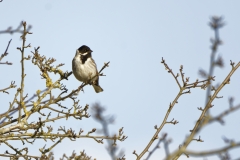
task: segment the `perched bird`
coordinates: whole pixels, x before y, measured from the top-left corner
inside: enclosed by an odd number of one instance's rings
[[[96,93],[102,92],[103,90],[99,85],[99,78],[96,64],[92,57],[92,52],[93,52],[88,46],[84,45],[82,46],[76,50],[76,52],[75,56],[72,61],[72,69],[73,73],[76,78],[77,79],[82,82],[91,84],[93,87]]]

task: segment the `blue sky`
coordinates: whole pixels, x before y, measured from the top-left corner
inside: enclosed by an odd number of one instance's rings
[[[34,33],[26,38],[32,47],[25,52],[30,55],[34,47],[40,46],[40,54],[57,59],[57,63],[66,63],[61,69],[71,71],[71,62],[77,48],[84,44],[89,46],[93,51],[93,56],[100,70],[104,62],[110,61],[110,67],[104,70],[105,77],[100,77],[100,85],[104,89],[104,93],[96,94],[91,86],[85,87],[85,93],[81,93],[78,97],[82,106],[99,102],[107,108],[107,114],[112,114],[116,116],[116,122],[111,128],[111,133],[117,132],[119,128],[124,127],[124,131],[128,138],[125,142],[118,143],[119,147],[125,150],[126,159],[136,159],[132,153],[134,149],[139,153],[143,150],[154,133],[154,125],[160,125],[170,103],[178,93],[178,87],[175,81],[160,62],[163,57],[176,74],[182,64],[186,75],[193,81],[199,77],[198,72],[200,68],[208,70],[210,58],[210,38],[214,36],[213,32],[208,25],[209,19],[212,15],[223,16],[227,25],[220,32],[220,36],[224,43],[217,53],[224,58],[225,64],[224,69],[216,68],[214,74],[216,78],[215,84],[222,82],[231,68],[229,64],[230,60],[238,62],[240,58],[239,54],[240,50],[239,42],[240,32],[239,11],[240,1],[195,1],[191,0],[176,1],[172,0],[166,1],[97,1],[49,1],[45,0],[37,1],[26,0],[22,1],[4,0],[0,4],[1,21],[0,30],[3,30],[10,26],[17,27],[22,19],[34,27],[30,30]],[[161,132],[167,132],[173,141],[170,146],[170,151],[177,149],[201,113],[197,108],[203,106],[205,101],[205,90],[196,89],[189,95],[185,95],[180,98],[179,102],[170,115],[169,120],[175,117],[180,123],[176,125],[166,125]],[[205,143],[193,142],[188,149],[203,150],[220,147],[225,145],[221,137],[224,136],[239,141],[240,129],[236,128],[239,111],[225,118],[226,122],[225,127],[217,123],[207,126],[200,134]],[[3,61],[7,60],[13,62],[12,66],[1,65],[0,89],[8,85],[13,79],[20,86],[20,53],[16,48],[22,45],[18,34],[10,35],[0,35],[0,48],[3,52],[8,42],[12,38],[9,54]],[[90,155],[98,159],[110,159],[105,149],[105,145],[98,144],[94,141],[89,139],[81,139],[74,142],[65,140],[53,150],[57,159],[64,153],[71,154],[72,150],[80,151],[84,149]],[[225,87],[220,94],[225,98],[215,100],[211,114],[216,115],[228,108],[228,97],[235,96],[235,105],[239,103],[238,95],[240,95],[239,83],[240,71],[237,71],[231,79],[231,84]],[[26,78],[25,93],[32,95],[39,89],[44,89],[45,83],[40,77],[38,68],[29,61],[26,65]],[[89,130],[101,126],[91,118],[80,121],[71,120],[60,123],[70,128]],[[0,112],[7,110],[9,102],[13,97],[16,90],[12,89],[10,95],[0,94],[2,105]],[[68,81],[63,81],[70,91],[79,86],[80,82],[71,76]],[[38,148],[43,146],[45,142],[39,141],[31,149],[30,153],[39,154]],[[152,159],[164,159],[164,151],[161,149],[153,155]],[[240,149],[236,149],[231,152],[236,159]],[[52,124],[55,130],[60,124]],[[66,106],[70,108],[72,104],[66,102]],[[183,155],[180,159],[187,159]],[[216,156],[210,159],[218,159]],[[5,149],[1,147],[1,152]]]

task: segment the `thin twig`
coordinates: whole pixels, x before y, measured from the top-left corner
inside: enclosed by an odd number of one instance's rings
[[[4,57],[8,55],[8,52],[7,52],[10,44],[12,40],[12,39],[9,41],[4,53],[1,55],[0,60],[1,61]],[[12,63],[7,61],[5,62],[0,62],[0,64],[3,64],[12,65]]]
[[[206,113],[209,108],[210,108],[213,101],[225,85],[229,83],[230,78],[233,74],[238,68],[240,66],[240,62],[238,62],[238,64],[232,68],[230,72],[225,79],[215,91],[213,95],[209,98],[209,100],[197,121],[193,129],[191,130],[191,134],[187,137],[185,141],[179,150],[176,151],[168,157],[167,156],[167,160],[170,160],[174,159],[174,160],[178,159],[181,155],[183,152],[184,154],[187,147],[193,139],[195,135],[197,130],[205,116]]]
[[[240,142],[236,143],[229,144],[229,145],[219,149],[212,150],[196,152],[194,151],[186,150],[185,153],[194,157],[198,157],[209,156],[218,154],[224,152],[231,150],[229,149],[233,149],[239,147],[240,147]]]

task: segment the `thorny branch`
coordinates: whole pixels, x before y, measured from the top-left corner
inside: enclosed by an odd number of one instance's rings
[[[83,83],[76,89],[68,93],[67,87],[61,83],[64,79],[68,79],[72,72],[64,72],[59,68],[65,64],[54,65],[55,59],[53,58],[47,58],[39,54],[39,47],[34,49],[32,58],[29,56],[25,57],[25,50],[31,46],[30,44],[26,45],[26,35],[31,34],[27,29],[27,23],[23,21],[22,25],[24,29],[22,33],[22,46],[17,48],[21,53],[21,82],[20,86],[17,90],[12,102],[9,103],[9,109],[4,113],[0,114],[0,119],[3,119],[0,124],[0,144],[4,144],[16,153],[13,154],[7,151],[3,155],[6,157],[10,157],[14,158],[23,157],[24,159],[33,158],[37,158],[29,155],[28,154],[28,148],[18,149],[13,147],[8,141],[21,141],[23,144],[28,143],[33,144],[36,140],[41,139],[46,141],[49,140],[53,142],[51,146],[47,148],[44,147],[40,149],[42,155],[38,158],[46,158],[48,153],[50,153],[54,147],[61,143],[62,139],[67,139],[74,141],[79,138],[89,138],[94,140],[98,143],[103,143],[103,139],[112,140],[115,146],[117,141],[123,141],[127,138],[123,133],[122,127],[117,134],[113,136],[95,136],[96,128],[85,132],[81,129],[77,134],[72,128],[66,129],[64,127],[60,126],[57,133],[54,133],[53,127],[46,125],[50,122],[54,122],[61,119],[65,119],[67,120],[71,117],[77,120],[81,120],[84,118],[89,118],[90,116],[88,112],[89,105],[85,105],[85,107],[80,106],[75,94],[82,90],[87,84]],[[28,94],[24,94],[25,78],[25,60],[30,60],[31,59],[32,63],[38,67],[41,73],[41,77],[45,80],[46,86],[46,90],[37,90],[35,95],[27,100]],[[70,100],[74,104],[70,107],[60,104],[65,100]],[[8,89],[16,87],[13,81],[10,86],[0,90],[6,94]],[[32,115],[40,115],[38,122],[29,122],[30,118],[35,117]],[[50,73],[58,74],[60,77],[55,81],[52,80]],[[102,68],[97,76],[102,76],[102,71],[108,66],[110,62],[104,64]],[[53,96],[52,90],[59,90],[58,96]],[[13,118],[15,111],[19,111],[18,117]],[[13,106],[17,104],[17,108]],[[7,48],[5,52],[7,52],[8,46]]]
[[[188,158],[189,156],[186,151],[186,147],[188,146],[190,142],[194,140],[198,142],[203,142],[199,135],[199,139],[193,138],[196,134],[205,124],[209,124],[214,121],[219,121],[223,124],[222,117],[238,109],[239,106],[232,107],[224,112],[218,116],[211,118],[207,115],[208,111],[213,105],[212,103],[214,99],[219,98],[223,98],[222,96],[218,96],[218,94],[225,85],[230,83],[230,78],[240,65],[240,61],[237,65],[231,61],[230,65],[232,66],[232,69],[226,78],[220,86],[214,87],[211,85],[211,81],[215,81],[215,77],[213,77],[213,70],[214,66],[223,67],[223,62],[222,57],[218,57],[215,61],[215,56],[219,45],[222,43],[219,37],[218,29],[225,25],[224,24],[221,17],[212,17],[210,25],[215,31],[215,39],[211,39],[212,45],[211,64],[209,74],[206,74],[206,72],[201,70],[200,72],[203,76],[203,77],[208,79],[200,81],[197,79],[194,83],[189,83],[189,77],[185,77],[185,75],[183,72],[183,65],[180,66],[180,73],[174,74],[172,70],[166,63],[164,59],[161,60],[164,65],[166,70],[173,76],[176,81],[177,85],[179,86],[180,90],[174,101],[170,103],[168,110],[165,116],[163,121],[159,127],[155,127],[156,131],[154,135],[144,150],[138,155],[135,150],[132,154],[136,155],[137,159],[141,159],[143,155],[147,152],[154,141],[158,139],[158,135],[165,124],[169,123],[173,124],[177,124],[179,122],[174,119],[168,122],[167,121],[168,117],[172,109],[177,102],[180,96],[187,93],[191,93],[190,89],[196,88],[207,89],[207,102],[205,108],[199,107],[198,109],[202,112],[193,129],[189,131],[192,132],[186,139],[182,145],[180,145],[179,149],[171,154],[166,156],[168,160],[177,159],[184,153]],[[181,75],[182,85],[178,79]],[[214,91],[214,95],[210,95],[210,91]],[[238,147],[234,145],[230,148]]]
[[[134,154],[136,155],[137,159],[138,160],[140,160],[144,154],[148,151],[150,147],[157,138],[158,140],[158,135],[164,126],[164,125],[169,123],[176,124],[178,123],[178,121],[174,121],[174,118],[172,121],[168,122],[167,123],[168,116],[169,118],[170,113],[180,97],[181,96],[187,93],[190,93],[190,89],[200,87],[198,88],[205,89],[208,84],[208,82],[214,80],[214,77],[209,77],[208,79],[200,81],[196,80],[195,82],[189,83],[189,77],[184,77],[183,69],[183,65],[180,66],[180,75],[179,73],[175,74],[173,73],[172,69],[170,69],[164,59],[162,57],[162,62],[168,72],[169,73],[173,76],[177,83],[180,89],[179,92],[175,98],[170,104],[166,114],[160,126],[156,128],[156,132],[155,133],[148,144],[142,152],[138,155],[135,150]],[[178,79],[179,75],[181,76],[182,82],[182,86],[180,83]],[[188,91],[185,91],[186,90]]]
[[[232,62],[231,64],[233,67],[230,72],[225,79],[220,85],[214,92],[212,96],[210,97],[208,102],[204,108],[194,127],[191,131],[191,134],[188,136],[179,150],[174,152],[173,154],[166,158],[170,160],[173,159],[178,159],[181,155],[183,152],[184,154],[187,147],[193,139],[199,126],[204,118],[205,118],[205,115],[208,109],[210,108],[213,101],[217,96],[218,94],[222,89],[225,85],[230,83],[230,78],[233,74],[238,68],[240,66],[240,62],[238,62],[237,65],[234,66]]]

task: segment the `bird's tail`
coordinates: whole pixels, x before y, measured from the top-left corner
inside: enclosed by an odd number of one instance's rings
[[[96,93],[102,92],[104,90],[98,85],[93,85],[95,84],[92,85]]]

